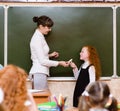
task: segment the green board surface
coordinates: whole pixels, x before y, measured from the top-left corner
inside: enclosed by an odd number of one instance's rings
[[[10,7],[8,10],[8,63],[12,63],[18,65],[23,68],[28,72],[29,72],[31,66],[30,53],[29,43],[32,36],[36,27],[36,25],[32,20],[33,17],[36,16],[46,15],[53,19],[54,23],[54,25],[52,29],[52,31],[46,38],[47,41],[51,50],[49,51],[57,51],[60,53],[60,57],[55,60],[68,60],[72,58],[73,60],[78,66],[79,67],[81,63],[79,59],[79,55],[81,48],[85,45],[91,45],[97,48],[100,57],[102,69],[102,76],[112,76],[113,72],[113,32],[113,21],[112,8],[108,7]],[[51,67],[50,72],[51,77],[68,77],[73,76],[72,69],[70,68],[64,68],[60,66],[56,67]]]

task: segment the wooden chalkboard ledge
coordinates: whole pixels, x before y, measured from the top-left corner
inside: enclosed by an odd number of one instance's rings
[[[60,81],[65,82],[75,82],[77,80],[73,77],[48,77],[48,81],[58,82],[62,82]],[[110,81],[112,79],[119,79],[119,77],[117,78],[112,78],[112,76],[110,77],[101,77],[100,80],[105,81]]]

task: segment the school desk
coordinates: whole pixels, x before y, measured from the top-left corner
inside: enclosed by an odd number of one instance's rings
[[[36,103],[37,104],[47,102],[51,101],[50,100],[50,98],[51,94],[49,90],[44,91],[36,92],[32,93],[32,94]]]

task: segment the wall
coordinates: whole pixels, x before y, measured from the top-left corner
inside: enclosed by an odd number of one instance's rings
[[[61,94],[66,97],[67,97],[66,105],[69,107],[73,106],[72,105],[73,97],[73,93],[76,81],[75,82],[74,78],[66,80],[64,80],[64,78],[59,79],[61,78],[58,79],[60,80],[49,80],[48,78],[49,87],[52,95],[51,94],[51,100],[54,101],[53,97],[52,97],[54,94],[58,99],[59,95],[60,94]],[[112,79],[108,78],[106,79],[102,79],[100,80],[105,82],[109,85],[111,92],[111,94],[116,98],[117,98],[118,101],[120,101],[120,95],[119,97],[120,91],[120,86],[119,88],[120,82],[120,78],[116,79]],[[30,88],[31,88],[30,82],[27,82],[30,84],[27,84],[29,89]]]
[[[53,94],[55,94],[58,98],[58,96],[60,93],[65,96],[67,96],[67,101],[66,102],[69,107],[73,106],[72,105],[73,91],[74,91],[75,81],[73,81],[75,80],[71,81],[67,80],[69,81],[49,81],[49,86],[52,93]],[[115,99],[116,97],[119,102],[120,100],[120,86],[119,88],[120,83],[120,79],[111,79],[107,80],[101,80],[107,83],[109,85],[112,95],[115,96]]]

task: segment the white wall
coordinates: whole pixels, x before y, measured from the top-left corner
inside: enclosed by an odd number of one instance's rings
[[[72,107],[73,95],[73,93],[76,81],[73,79],[69,80],[71,79],[62,78],[60,79],[55,79],[57,80],[53,79],[48,79],[48,82],[50,90],[52,95],[51,94],[51,100],[54,101],[53,97],[52,96],[55,95],[58,99],[59,95],[60,94],[61,94],[65,97],[67,97],[66,104],[68,107]],[[105,82],[109,85],[112,95],[116,98],[117,98],[118,101],[120,101],[120,95],[119,97],[120,89],[120,78],[116,78],[118,79],[102,79],[100,80]],[[28,82],[28,88],[31,88],[31,84],[32,83]]]

